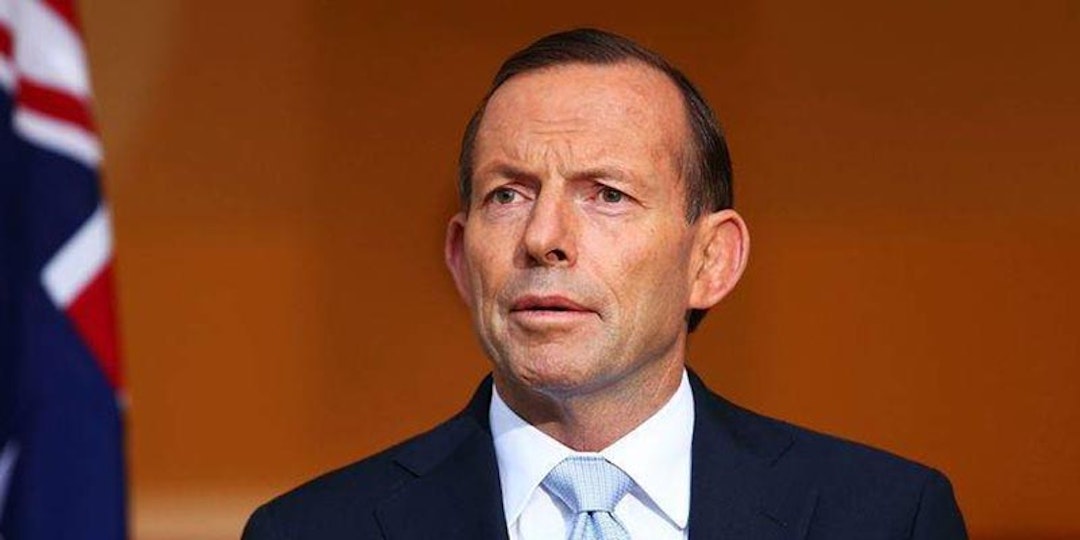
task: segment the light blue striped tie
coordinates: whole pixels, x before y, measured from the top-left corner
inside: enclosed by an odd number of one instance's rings
[[[565,459],[553,468],[541,483],[576,514],[569,540],[630,540],[630,535],[620,522],[612,515],[613,509],[634,484],[633,480],[620,469],[600,456],[574,456]]]

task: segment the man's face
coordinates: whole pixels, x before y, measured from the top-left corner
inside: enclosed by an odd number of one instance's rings
[[[570,396],[633,380],[648,381],[661,371],[681,369],[685,337],[685,312],[696,303],[694,281],[700,261],[695,249],[700,243],[699,225],[686,222],[685,192],[681,172],[688,131],[684,106],[678,90],[662,73],[641,64],[628,62],[609,66],[565,65],[516,76],[496,91],[488,104],[475,142],[472,200],[468,212],[453,217],[447,239],[447,260],[459,289],[470,308],[481,343],[495,365],[496,382],[553,396]]]

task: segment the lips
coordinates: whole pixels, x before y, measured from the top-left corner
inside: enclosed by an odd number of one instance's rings
[[[565,297],[557,295],[548,295],[544,296],[530,295],[526,295],[516,300],[511,306],[511,312],[591,312],[591,310]]]
[[[514,300],[511,304],[508,316],[514,327],[534,337],[541,336],[549,336],[551,332],[559,333],[581,329],[598,321],[600,313],[565,296],[557,295],[524,295]]]

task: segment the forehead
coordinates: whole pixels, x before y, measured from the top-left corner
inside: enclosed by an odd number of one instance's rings
[[[643,63],[628,61],[609,65],[572,64],[549,67],[515,76],[502,85],[492,96],[487,105],[478,132],[478,147],[494,144],[503,146],[524,135],[556,135],[570,133],[584,134],[601,145],[610,143],[643,144],[656,148],[683,148],[688,130],[683,97],[675,85],[663,72]]]

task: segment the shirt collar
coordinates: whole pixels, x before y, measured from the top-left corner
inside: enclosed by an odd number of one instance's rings
[[[599,453],[628,474],[651,501],[681,530],[687,526],[690,500],[691,449],[694,418],[693,396],[685,370],[680,385],[674,394],[664,406],[632,431]],[[517,520],[533,493],[552,468],[568,456],[579,453],[565,446],[528,423],[509,408],[493,386],[489,416],[500,475],[505,514],[508,525]]]
[[[604,450],[599,453],[628,474],[665,515],[681,529],[687,527],[690,501],[691,453],[694,419],[693,396],[685,370],[679,388],[664,406],[639,426]]]

